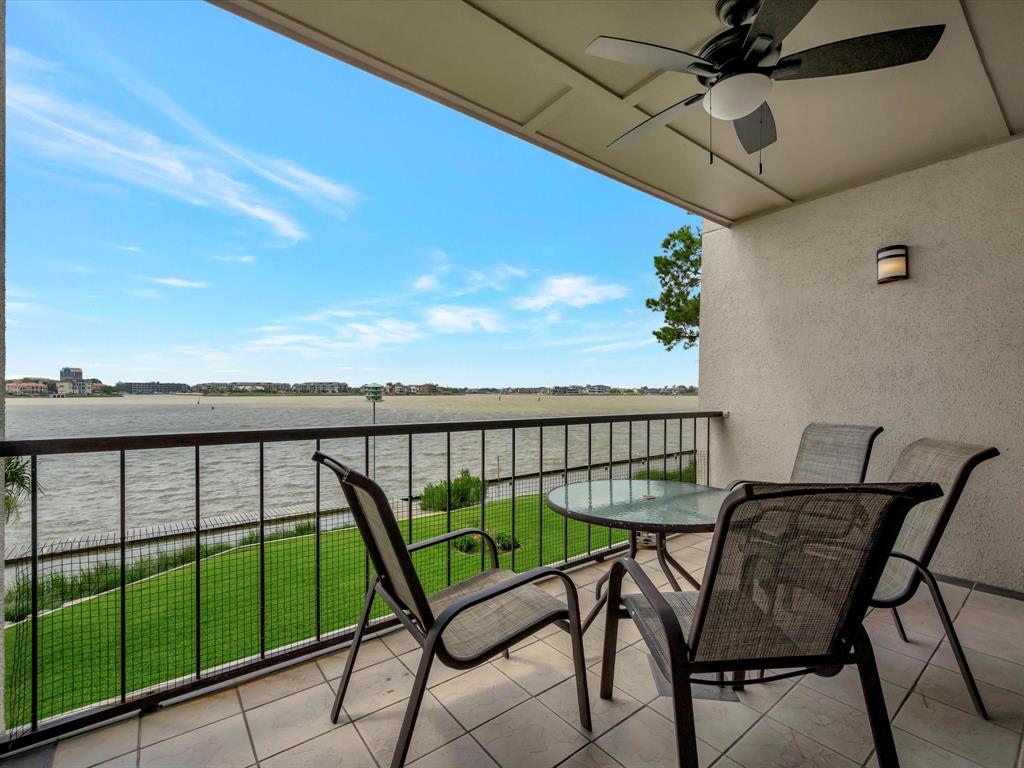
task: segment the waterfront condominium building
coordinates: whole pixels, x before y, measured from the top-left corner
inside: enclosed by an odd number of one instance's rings
[[[83,372],[81,368],[73,367],[64,367],[60,369],[60,380],[72,380],[81,381],[83,378]]]
[[[127,394],[136,395],[167,394],[186,393],[190,391],[190,385],[183,383],[151,382],[127,382],[119,385]]]

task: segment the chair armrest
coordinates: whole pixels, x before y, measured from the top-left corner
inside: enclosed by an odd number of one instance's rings
[[[688,644],[675,613],[638,562],[631,557],[624,557],[614,563],[613,569],[621,565],[637,585],[641,593],[657,614],[664,630],[669,649],[681,648],[688,654],[689,650]]]
[[[450,532],[409,545],[407,548],[410,553],[414,552],[467,535],[478,535],[482,537],[490,549],[491,555],[492,567],[498,568],[498,557],[497,546],[493,538],[490,534],[480,529],[470,528],[465,528]]]
[[[739,486],[745,484],[771,484],[766,481],[741,479],[731,482],[727,487],[728,490],[733,490]]]
[[[575,585],[566,573],[551,566],[542,566],[517,575],[499,584],[464,597],[447,606],[436,618],[430,632],[440,634],[451,621],[460,613],[474,606],[516,589],[530,584],[538,580],[553,576],[561,578],[565,582],[567,598],[571,605],[575,604],[578,613],[578,598]]]

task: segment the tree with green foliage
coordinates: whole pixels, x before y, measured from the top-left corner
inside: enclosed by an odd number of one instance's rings
[[[697,344],[699,337],[700,292],[702,247],[701,232],[686,225],[666,236],[661,245],[662,253],[654,257],[654,266],[661,288],[660,296],[646,300],[646,308],[664,313],[664,326],[654,331],[653,335],[670,351],[680,344],[687,349]]]

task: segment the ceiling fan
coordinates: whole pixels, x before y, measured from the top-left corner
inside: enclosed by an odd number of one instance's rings
[[[818,0],[716,0],[715,9],[719,20],[729,28],[710,39],[696,55],[659,45],[610,36],[598,36],[585,50],[590,55],[643,67],[693,74],[707,90],[690,96],[652,116],[613,141],[608,148],[618,148],[670,122],[698,100],[713,118],[733,121],[738,138],[749,155],[777,141],[775,120],[766,101],[775,82],[857,73],[897,66],[927,59],[942,36],[945,25],[932,25],[881,32],[842,40],[784,56],[780,55],[784,40]]]

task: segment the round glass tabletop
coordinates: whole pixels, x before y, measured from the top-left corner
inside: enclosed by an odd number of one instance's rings
[[[640,531],[667,532],[687,532],[710,531],[714,529],[721,503],[731,493],[726,490],[682,482],[651,480],[605,480],[573,483],[557,487],[548,493],[548,503],[551,508],[566,516],[595,524]]]

